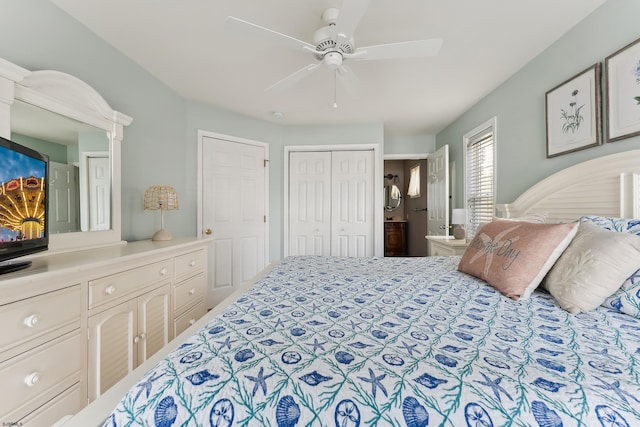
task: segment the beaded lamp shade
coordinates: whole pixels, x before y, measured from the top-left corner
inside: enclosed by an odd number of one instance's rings
[[[174,188],[170,186],[151,186],[146,191],[144,195],[144,210],[161,210],[161,229],[156,232],[152,238],[153,241],[172,240],[172,234],[168,231],[164,229],[164,223],[163,212],[166,210],[176,210],[179,208],[177,194]]]

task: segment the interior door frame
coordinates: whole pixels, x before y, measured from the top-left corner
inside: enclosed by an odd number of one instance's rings
[[[427,160],[429,156],[429,153],[411,153],[409,154],[385,154],[383,157],[383,164],[384,166],[384,161],[388,160],[392,161],[393,160],[402,160],[400,161],[409,160]],[[380,227],[384,228],[384,216],[383,216],[380,223]],[[408,234],[411,233],[411,228],[410,226]],[[428,227],[428,224],[425,224],[425,227]],[[383,184],[383,192],[384,190],[384,182]],[[426,188],[424,190],[426,193]],[[407,234],[407,238],[409,237]],[[406,216],[406,210],[405,213]]]
[[[265,161],[264,199],[266,216],[264,238],[264,245],[265,263],[268,263],[270,258],[269,253],[269,232],[270,228],[269,191],[270,176],[269,169],[269,144],[264,142],[223,134],[199,129],[197,132],[197,193],[197,210],[196,233],[197,238],[201,239],[205,238],[203,227],[203,216],[202,212],[203,202],[202,195],[203,187],[203,140],[205,137],[224,140],[229,142],[247,144],[263,148]]]
[[[283,251],[285,258],[289,253],[289,230],[288,226],[289,218],[289,153],[294,152],[327,151],[368,151],[373,150],[374,156],[374,181],[373,186],[374,190],[378,188],[377,183],[383,181],[383,158],[380,144],[329,144],[327,145],[296,145],[284,146],[284,167],[283,200],[284,204],[283,219]],[[374,216],[373,225],[374,235],[373,233],[374,245],[373,252],[375,257],[382,257],[384,252],[383,215],[382,209],[376,209],[376,206],[383,207],[383,189],[381,188],[374,192],[373,202],[374,204],[373,210]]]

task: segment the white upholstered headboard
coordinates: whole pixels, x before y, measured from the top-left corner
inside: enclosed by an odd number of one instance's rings
[[[524,192],[513,203],[497,205],[498,217],[517,217],[529,212],[548,212],[548,222],[562,222],[575,220],[584,215],[590,215],[629,218],[640,218],[640,149],[604,156],[569,167],[550,176],[536,184]]]

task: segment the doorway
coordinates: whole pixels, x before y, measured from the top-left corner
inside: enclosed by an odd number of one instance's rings
[[[385,193],[399,192],[400,202],[391,204],[385,203],[384,210],[385,250],[386,256],[407,256],[414,257],[427,255],[427,211],[427,154],[404,154],[400,155],[384,155],[384,179]],[[416,171],[419,175],[418,182],[414,182],[415,191],[409,192],[412,170],[415,178]]]
[[[407,249],[406,256],[426,256],[428,252],[426,236],[447,235],[449,228],[449,205],[451,198],[449,182],[450,167],[449,160],[449,146],[445,145],[433,153],[427,154],[396,154],[384,156],[384,165],[385,185],[389,178],[401,182],[402,201],[398,213],[389,212],[385,211],[385,229],[390,228],[396,230],[402,227],[388,227],[387,221],[400,221],[406,223]],[[420,177],[420,186],[419,195],[407,195],[410,184],[411,171],[419,165]]]

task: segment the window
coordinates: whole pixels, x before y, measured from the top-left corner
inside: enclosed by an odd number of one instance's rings
[[[471,240],[482,223],[491,221],[495,214],[495,151],[496,117],[490,120],[467,134],[463,137],[465,149],[465,202],[468,215],[467,220],[467,238]]]
[[[420,197],[420,164],[410,169],[410,179],[407,194],[409,197],[414,198]]]

